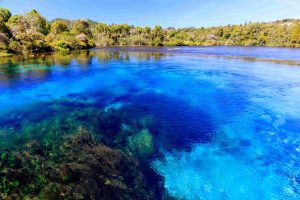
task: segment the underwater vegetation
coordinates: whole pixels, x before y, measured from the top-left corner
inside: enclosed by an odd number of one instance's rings
[[[153,186],[139,165],[138,161],[131,157],[126,155],[120,151],[112,149],[97,142],[95,138],[83,128],[79,129],[78,133],[58,138],[55,143],[47,144],[41,143],[36,140],[29,141],[21,151],[9,151],[1,153],[1,160],[0,164],[1,168],[0,191],[0,197],[3,199],[68,199],[72,200],[79,199],[157,199],[160,191],[159,184]]]
[[[151,154],[153,151],[153,136],[150,134],[148,129],[145,129],[140,132],[134,135],[129,137],[128,142],[129,149],[134,152],[137,152],[140,156],[144,157]]]
[[[30,198],[37,197],[43,199],[164,199],[169,198],[163,188],[163,179],[151,168],[151,158],[160,156],[161,151],[168,151],[172,148],[187,148],[191,140],[195,139],[194,133],[204,142],[209,141],[209,137],[196,127],[192,126],[189,130],[191,135],[187,134],[183,137],[183,126],[175,122],[179,120],[185,122],[183,117],[187,114],[185,105],[182,101],[180,106],[174,107],[175,100],[168,97],[162,102],[156,101],[159,105],[152,103],[154,107],[166,105],[160,113],[152,112],[150,107],[138,103],[151,101],[159,96],[152,93],[134,96],[128,99],[129,104],[118,106],[118,104],[124,97],[115,98],[106,107],[104,93],[101,102],[94,99],[94,95],[99,99],[100,93],[95,94],[92,93],[84,98],[71,94],[72,98],[35,104],[12,111],[5,117],[1,117],[1,138],[8,138],[0,145],[1,155],[1,175],[0,190],[3,199],[11,199]],[[167,119],[172,110],[179,114],[172,119]],[[200,117],[203,113],[195,109],[196,116]],[[168,120],[168,126],[164,125]]]
[[[0,137],[5,138],[9,135],[5,142],[1,142],[0,150],[9,147],[19,146],[33,139],[48,142],[63,135],[72,134],[81,126],[87,128],[90,132],[95,133],[96,137],[104,144],[112,148],[116,148],[139,157],[151,157],[153,154],[158,155],[161,149],[167,150],[184,148],[188,150],[193,142],[205,143],[210,141],[215,127],[210,123],[208,115],[200,109],[192,109],[187,107],[186,103],[168,96],[159,101],[157,100],[163,96],[151,93],[140,95],[133,95],[126,99],[128,103],[116,108],[110,105],[116,105],[126,97],[121,97],[105,100],[107,96],[103,93],[90,94],[86,94],[84,99],[75,95],[68,99],[63,99],[51,102],[38,103],[33,105],[9,112],[5,117],[1,117],[0,126]],[[157,110],[158,106],[162,110]],[[44,109],[39,110],[40,106]],[[189,124],[186,128],[185,124]]]
[[[37,55],[30,58],[14,57],[7,58],[8,64],[0,65],[0,173],[1,199],[166,199],[173,197],[190,200],[201,199],[299,199],[300,189],[299,145],[300,113],[295,106],[299,105],[299,68],[271,62],[269,58],[298,61],[298,49],[254,48],[183,48],[177,49],[155,48],[118,48],[73,52],[69,55],[51,54]],[[245,60],[247,55],[256,59]],[[258,59],[269,59],[264,61]]]
[[[129,105],[113,106],[116,102],[107,106],[95,100],[92,94],[82,99],[73,94],[71,99],[62,99],[58,101],[39,103],[10,112],[6,117],[1,119],[1,138],[10,137],[6,141],[1,143],[1,175],[0,190],[3,199],[23,199],[37,197],[41,199],[164,199],[168,198],[163,189],[163,179],[151,168],[151,157],[160,155],[161,149],[168,150],[172,146],[176,148],[185,143],[182,148],[189,145],[188,139],[192,140],[194,136],[190,135],[185,135],[186,141],[182,139],[182,129],[180,125],[175,123],[172,129],[163,125],[172,109],[182,115],[185,106],[174,108],[174,102],[166,97],[164,104],[169,105],[159,115],[163,117],[158,120],[158,113],[152,112],[144,112],[147,108],[137,103],[148,99],[159,98],[154,94],[139,95],[129,100]],[[165,140],[168,136],[173,139]],[[122,97],[114,100],[118,102]],[[197,133],[190,129],[193,134]],[[174,120],[183,119],[179,117]],[[173,137],[171,131],[175,132]]]

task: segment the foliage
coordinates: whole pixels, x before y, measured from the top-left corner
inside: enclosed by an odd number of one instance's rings
[[[295,24],[292,30],[291,37],[291,41],[294,45],[295,43],[295,46],[300,46],[300,22],[296,23],[298,24]]]
[[[0,33],[9,33],[9,30],[7,26],[4,21],[1,21],[0,19]]]
[[[88,21],[82,20],[78,20],[74,21],[74,22],[72,26],[72,32],[76,35],[82,34],[89,35],[90,35],[90,25]]]
[[[8,20],[11,16],[11,14],[10,10],[4,8],[0,8],[0,21],[2,21],[7,22]]]
[[[94,47],[113,46],[140,46],[144,45],[151,46],[216,46],[221,45],[230,46],[234,45],[245,46],[268,46],[291,47],[300,47],[300,21],[289,19],[267,23],[248,23],[241,25],[232,25],[204,28],[167,28],[165,29],[158,25],[153,28],[147,27],[131,26],[127,24],[116,24],[106,25],[108,24],[94,22],[90,20],[71,20],[57,19],[51,22],[47,21],[35,9],[24,15],[16,15],[12,16],[9,10],[0,7],[0,33],[4,33],[11,43],[7,45],[5,36],[1,35],[0,47],[0,51],[6,51],[16,53],[29,53],[51,51],[69,52],[70,50],[85,49]]]
[[[46,19],[39,14],[36,10],[32,10],[27,14],[25,16],[26,21],[28,25],[28,28],[40,33],[44,34],[44,35],[48,34],[50,25],[49,24]]]
[[[9,39],[6,34],[0,32],[0,49],[3,50],[7,50],[8,48],[9,43]]]
[[[61,33],[69,31],[68,27],[68,23],[67,25],[66,21],[62,20],[57,20],[53,22],[52,21],[51,26],[50,33],[56,35],[61,34]]]

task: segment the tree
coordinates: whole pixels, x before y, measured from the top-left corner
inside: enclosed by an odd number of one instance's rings
[[[291,37],[291,42],[295,44],[300,44],[300,22],[296,23],[298,24],[295,24],[292,30]]]
[[[28,28],[32,29],[36,31],[45,35],[47,35],[49,31],[50,27],[50,25],[45,18],[40,15],[36,10],[32,10],[27,14],[25,16],[26,21],[29,26]]]
[[[125,24],[115,24],[109,25],[88,20],[66,20],[59,18],[50,23],[34,9],[25,15],[14,15],[13,17],[8,9],[0,8],[0,50],[4,51],[21,52],[37,52],[48,51],[50,46],[52,51],[62,51],[66,52],[77,49],[84,49],[96,46],[99,47],[103,46],[122,45],[179,46],[195,46],[231,45],[272,46],[295,47],[300,47],[300,20],[286,19],[268,23],[247,23],[240,25],[232,25],[204,28],[205,27],[197,28],[192,27],[179,29],[170,27],[165,29],[158,25],[153,28],[148,27],[136,27]]]
[[[20,15],[14,15],[10,17],[8,21],[9,24],[14,24],[21,23],[21,20],[22,16]]]
[[[102,33],[109,34],[110,30],[110,28],[107,24],[101,23],[99,23],[95,26],[94,31],[95,29],[95,33]]]
[[[13,16],[8,20],[7,24],[13,37],[15,37],[20,33],[25,32],[26,28],[27,30],[28,25],[26,20],[23,16],[19,15],[15,15]]]
[[[92,35],[91,34],[90,27],[90,23],[89,25],[88,21],[84,20],[77,20],[73,23],[72,28],[72,32],[76,35],[78,35],[82,33],[86,34],[88,36]]]
[[[160,46],[164,45],[162,43],[164,39],[164,35],[163,30],[161,26],[157,25],[152,32],[152,41],[153,39],[152,45],[156,46]]]
[[[0,20],[4,20],[2,21],[7,22],[11,16],[11,14],[10,10],[4,8],[0,8]]]
[[[61,20],[56,20],[58,21],[53,21],[55,22],[51,23],[50,33],[53,34],[57,35],[67,31],[69,31],[68,26],[66,22],[67,21]]]
[[[95,25],[93,29],[93,38],[97,47],[110,46],[112,45],[113,41],[110,36],[111,34],[111,28],[107,24],[101,23],[99,23]]]
[[[37,11],[33,10],[24,16],[18,15],[13,16],[8,20],[7,24],[13,37],[10,39],[9,50],[18,53],[29,53],[49,51],[49,48],[45,40],[45,36],[49,31],[49,25],[46,19],[41,16]]]
[[[9,29],[6,25],[5,22],[0,19],[0,33],[9,33]]]
[[[9,39],[6,34],[2,33],[0,33],[0,50],[7,50],[8,48],[9,43]]]
[[[43,34],[32,29],[29,29],[25,32],[19,33],[15,38],[15,40],[11,42],[19,48],[15,49],[11,49],[17,53],[22,53],[20,52],[27,53],[35,53],[48,51],[49,49],[45,41],[45,37]],[[15,44],[19,43],[18,44],[18,45]]]

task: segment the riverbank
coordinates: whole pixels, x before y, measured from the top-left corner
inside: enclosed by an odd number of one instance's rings
[[[263,62],[296,66],[300,66],[300,58],[298,57],[296,52],[300,53],[300,48],[290,48],[282,47],[284,48],[272,47],[261,47],[225,46],[195,47],[180,46],[162,47],[136,46],[132,47],[124,46],[119,46],[115,47],[106,47],[83,50],[74,50],[67,53],[57,52],[36,53],[30,54],[21,54],[11,55],[4,57],[0,57],[0,64],[17,63],[28,64],[37,62],[38,61],[47,65],[54,64],[61,65],[65,65],[73,60],[77,62],[86,62],[93,57],[95,57],[100,60],[107,61],[116,58],[121,59],[120,56],[128,56],[135,53],[140,59],[146,59],[150,56],[154,57],[158,59],[165,55],[175,55],[179,54],[183,55],[187,55],[191,52],[198,56],[205,58],[222,58],[228,60],[242,60],[248,62]],[[51,59],[52,63],[48,63]],[[257,52],[254,55],[253,52]]]
[[[105,46],[93,48],[76,50],[62,49],[63,50],[45,52],[25,53],[8,53],[7,51],[1,52],[0,50],[0,59],[16,56],[23,57],[23,56],[28,58],[33,57],[36,55],[40,55],[52,53],[58,53],[62,55],[68,55],[72,53],[72,52],[89,50],[98,49],[121,48],[170,48],[167,50],[171,51],[181,49],[179,48],[189,47],[194,48],[192,47],[207,48],[221,47],[219,48],[225,47],[229,47],[236,48],[234,47],[241,48],[261,48],[259,47],[268,48],[279,48],[290,49],[288,48],[295,49],[300,49],[299,47],[288,47],[268,46],[124,46],[116,45],[114,46]]]
[[[12,15],[10,11],[0,7],[0,47],[3,56],[6,51],[11,54],[29,53],[40,53],[53,51],[57,51],[67,53],[72,50],[87,49],[97,47],[120,46],[262,46],[285,47],[300,47],[300,20],[296,19],[287,19],[264,23],[246,23],[242,25],[234,25],[220,26],[204,28],[164,28],[158,25],[154,27],[149,27],[131,26],[127,24],[113,24],[109,25],[89,20],[68,20],[60,19],[49,21],[38,12],[33,10],[23,15]]]

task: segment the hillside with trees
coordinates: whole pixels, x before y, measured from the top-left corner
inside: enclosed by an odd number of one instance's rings
[[[3,56],[16,53],[33,53],[42,52],[59,51],[67,53],[71,50],[85,49],[94,47],[117,46],[218,46],[222,45],[229,46],[260,46],[283,47],[300,47],[300,20],[288,19],[273,22],[263,23],[247,23],[240,25],[231,25],[206,28],[163,28],[158,25],[153,28],[147,27],[131,26],[127,24],[112,24],[110,25],[89,20],[73,20],[57,19],[49,21],[35,10],[33,10],[23,15],[12,15],[8,9],[0,8],[0,56]]]

